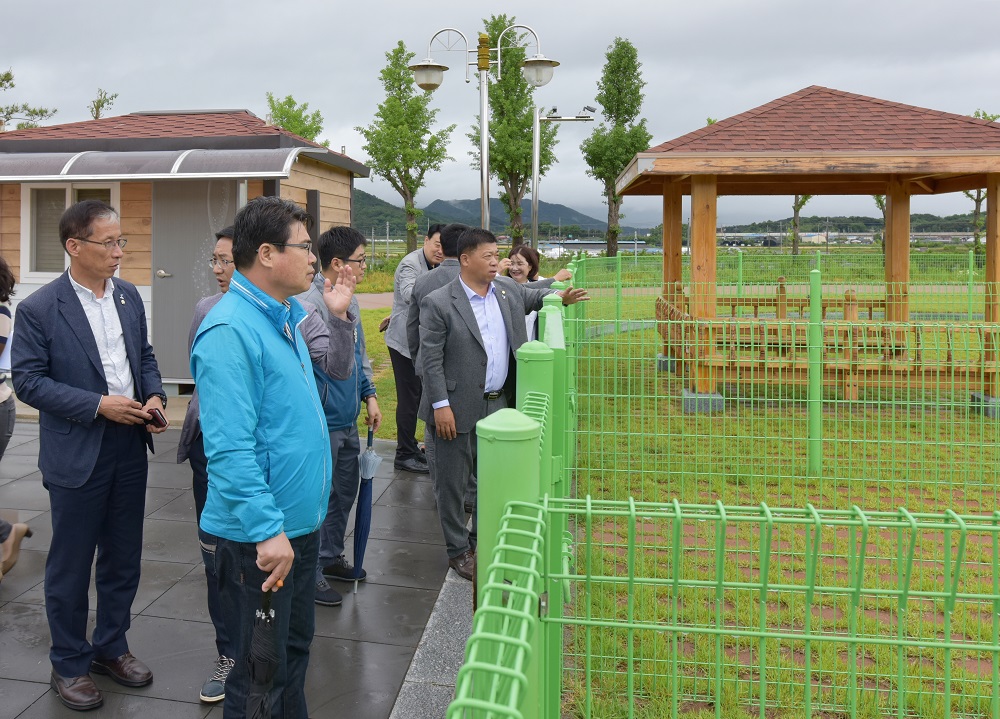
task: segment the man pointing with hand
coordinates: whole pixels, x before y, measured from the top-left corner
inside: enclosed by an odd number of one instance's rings
[[[273,591],[279,665],[271,695],[274,715],[307,719],[304,685],[314,624],[314,599],[318,536],[330,493],[331,459],[324,409],[317,391],[309,350],[299,329],[307,314],[294,296],[311,287],[316,261],[307,228],[312,218],[296,204],[272,196],[254,199],[237,214],[234,223],[233,256],[235,267],[229,290],[204,319],[192,346],[191,366],[200,397],[201,422],[210,483],[201,521],[201,530],[218,537],[215,559],[224,624],[235,647],[234,666],[226,681],[224,717],[243,716],[250,680],[247,667],[255,611],[261,606],[262,592]],[[353,319],[347,311],[356,285],[349,267],[325,282],[323,300],[330,315],[327,369],[338,380],[349,377],[354,362]]]

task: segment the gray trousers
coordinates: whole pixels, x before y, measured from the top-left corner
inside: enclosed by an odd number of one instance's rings
[[[467,529],[463,505],[471,478],[476,476],[477,448],[477,437],[475,429],[465,433],[459,433],[454,440],[445,440],[437,436],[435,428],[427,424],[428,448],[433,444],[433,450],[428,449],[428,461],[434,486],[440,520],[449,558],[457,557],[470,549],[474,550],[477,542],[477,510],[472,513],[472,530]],[[482,418],[506,406],[506,399],[502,396],[496,400],[483,402]]]
[[[320,540],[317,565],[317,580],[322,576],[322,569],[343,553],[347,522],[360,485],[360,443],[357,427],[353,426],[347,429],[330,431],[331,452],[333,463],[332,484],[328,507],[327,515],[320,529]]]

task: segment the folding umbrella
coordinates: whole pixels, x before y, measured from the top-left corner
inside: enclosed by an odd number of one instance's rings
[[[362,570],[364,556],[371,525],[373,490],[372,484],[374,475],[382,459],[373,449],[373,429],[369,427],[368,434],[367,448],[360,458],[360,466],[361,482],[358,495],[355,519],[354,540],[354,557],[355,575],[354,592],[357,593],[358,579]]]
[[[246,699],[245,716],[251,719],[268,719],[271,715],[271,699],[270,692],[279,662],[276,635],[275,613],[271,606],[272,595],[270,590],[263,595],[261,608],[256,611],[250,649],[247,659],[247,663],[251,686]]]

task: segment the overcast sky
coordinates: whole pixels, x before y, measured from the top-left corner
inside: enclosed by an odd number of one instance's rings
[[[1000,2],[993,0],[613,0],[475,2],[444,0],[423,3],[394,0],[343,1],[177,0],[155,4],[130,0],[94,0],[88,3],[36,0],[32,3],[5,3],[0,28],[0,68],[13,68],[18,87],[0,96],[0,104],[22,101],[59,108],[52,123],[88,120],[87,106],[99,87],[119,94],[111,114],[164,109],[246,108],[263,118],[266,114],[265,92],[288,94],[322,112],[330,145],[364,162],[357,125],[368,125],[383,93],[377,75],[385,63],[384,54],[400,39],[422,60],[431,36],[442,27],[457,27],[474,42],[485,15],[505,12],[537,30],[544,54],[561,62],[551,83],[535,92],[538,101],[568,115],[593,102],[607,47],[619,35],[636,44],[647,84],[644,111],[655,145],[703,126],[707,116],[723,119],[813,84],[954,113],[1000,112],[1000,40]],[[451,67],[434,99],[441,125],[458,124],[449,150],[454,161],[429,178],[416,203],[479,197],[478,173],[469,166],[467,133],[479,106],[476,82],[465,85],[462,53],[435,53],[435,60]],[[592,129],[587,123],[562,124],[556,163],[540,185],[540,198],[605,218],[599,183],[586,176],[578,145]],[[790,216],[790,197],[721,199],[719,224]],[[803,214],[877,214],[868,197],[814,198]],[[956,213],[971,210],[971,203],[959,194],[913,199],[912,212]],[[623,208],[628,224],[653,225],[659,223],[659,198],[627,198]],[[399,198],[384,180],[359,180],[356,186],[399,205]]]

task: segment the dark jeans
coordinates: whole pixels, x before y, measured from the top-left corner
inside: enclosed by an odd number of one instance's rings
[[[223,619],[216,576],[216,553],[217,537],[203,531],[199,526],[198,533],[207,583],[207,602],[210,617],[214,627],[218,654],[232,658],[234,649],[231,644]],[[207,458],[204,451],[203,437],[199,430],[196,438],[192,441],[189,451],[189,460],[193,475],[192,486],[196,508],[197,520],[200,524],[200,518],[206,502],[208,485]]]
[[[46,563],[44,591],[47,615],[52,643],[50,654],[53,669],[65,678],[88,674],[92,658],[115,658],[129,651],[126,634],[130,626],[130,611],[139,582],[146,483],[148,467],[143,427],[108,423],[94,470],[82,486],[73,489],[45,483],[49,493],[53,534]],[[88,593],[95,548],[97,552],[95,580],[97,596],[96,623],[91,642],[86,641],[89,604]]]
[[[272,608],[275,614],[275,629],[279,663],[271,692],[272,716],[287,719],[308,719],[304,687],[314,626],[315,571],[318,545],[318,532],[289,540],[295,552],[294,563],[280,590],[273,593]],[[255,614],[262,602],[261,586],[268,575],[256,566],[257,553],[255,544],[236,542],[219,537],[216,552],[219,590],[224,620],[230,637],[236,639],[235,664],[227,680],[224,713],[225,718],[244,717],[247,694],[250,688],[247,660],[250,648]]]
[[[326,517],[320,529],[317,575],[317,581],[320,577],[322,568],[329,565],[343,552],[348,519],[360,486],[360,470],[359,466],[360,444],[357,426],[353,426],[344,430],[334,430],[329,433],[333,468],[331,490]]]
[[[0,543],[6,541],[10,535],[12,530],[12,525],[8,522],[0,518]]]
[[[415,436],[418,410],[421,394],[421,380],[415,373],[412,360],[393,349],[389,348],[390,359],[392,364],[397,394],[396,420],[397,430],[397,444],[395,462],[401,462],[411,458],[418,458],[422,456]]]

